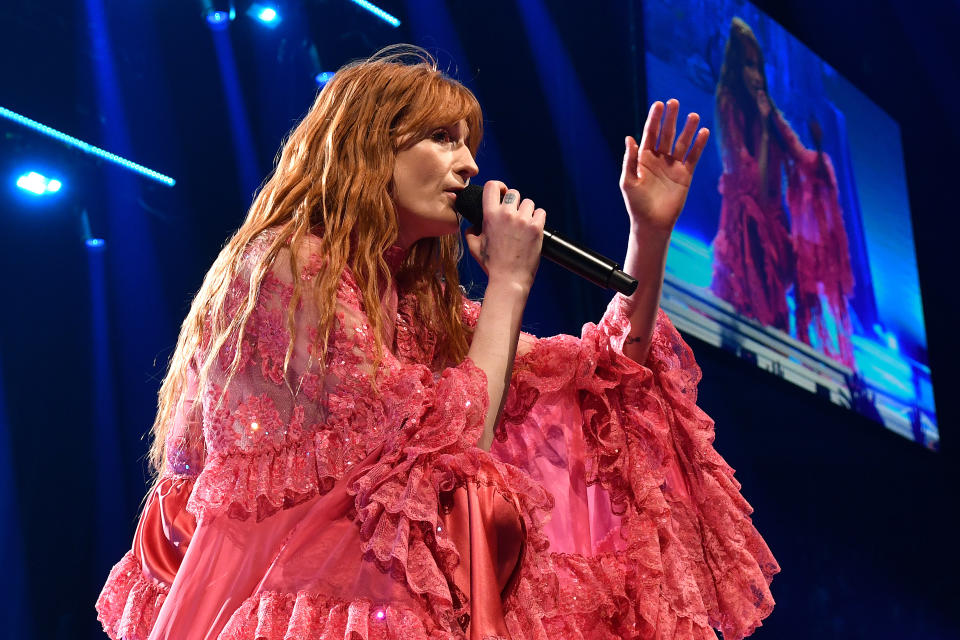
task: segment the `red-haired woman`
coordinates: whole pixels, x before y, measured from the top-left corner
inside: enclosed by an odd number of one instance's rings
[[[713,637],[712,624],[731,638],[748,634],[773,607],[767,584],[778,567],[751,522],[731,470],[711,447],[712,423],[695,405],[698,369],[688,348],[657,308],[668,240],[708,135],[690,115],[674,147],[677,102],[653,105],[640,145],[628,137],[621,185],[633,226],[625,267],[641,281],[634,297],[616,297],[599,325],[586,325],[582,337],[537,338],[520,332],[521,317],[538,262],[545,212],[499,182],[484,187],[484,232],[466,235],[471,252],[490,276],[482,304],[463,300],[456,270],[459,242],[454,196],[478,171],[473,157],[481,136],[481,109],[468,89],[448,78],[422,53],[412,62],[393,52],[339,70],[285,144],[277,168],[204,281],[185,322],[161,394],[151,458],[159,474],[142,514],[132,549],[114,568],[96,606],[112,638],[369,639]]]
[[[806,149],[768,95],[762,51],[754,33],[744,21],[735,17],[732,21],[716,96],[717,121],[720,132],[723,168],[719,188],[722,194],[721,217],[714,243],[714,270],[711,290],[729,303],[739,312],[789,334],[790,322],[786,293],[794,286],[797,338],[811,345],[810,327],[813,323],[822,350],[828,355],[854,368],[850,318],[847,304],[854,287],[847,237],[839,203],[836,179],[829,157],[820,150],[820,127],[813,126],[817,150]],[[838,326],[836,343],[829,334],[819,295],[824,295]],[[787,172],[789,216],[783,208],[783,172]]]

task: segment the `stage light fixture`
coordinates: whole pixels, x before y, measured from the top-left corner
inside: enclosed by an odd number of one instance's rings
[[[235,8],[232,0],[201,0],[202,12],[205,19],[208,25],[211,29],[221,30],[226,28],[229,22],[234,20],[236,16]]]
[[[62,185],[61,181],[54,179],[49,179],[36,171],[32,171],[19,176],[16,182],[18,187],[35,195],[39,196],[59,191]]]
[[[275,27],[280,23],[281,19],[275,7],[271,5],[256,3],[252,3],[247,11],[248,15],[256,19],[263,24],[271,28]]]
[[[0,105],[0,116],[21,125],[99,158],[110,162],[171,187],[177,182],[172,178],[97,147],[5,108]]]
[[[315,80],[319,88],[323,88],[334,76],[334,72],[326,71],[319,73],[315,76]]]
[[[388,23],[394,27],[398,27],[401,23],[399,19],[371,3],[366,0],[350,0],[355,4]]]

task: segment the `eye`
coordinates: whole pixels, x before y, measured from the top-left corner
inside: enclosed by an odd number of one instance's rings
[[[433,141],[440,143],[448,143],[453,141],[452,137],[447,129],[440,128],[434,131],[430,136]]]

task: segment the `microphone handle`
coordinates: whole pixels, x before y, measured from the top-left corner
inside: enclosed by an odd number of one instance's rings
[[[541,256],[603,288],[613,289],[626,296],[632,295],[638,286],[638,281],[619,269],[619,264],[598,253],[570,242],[552,230],[544,229]]]

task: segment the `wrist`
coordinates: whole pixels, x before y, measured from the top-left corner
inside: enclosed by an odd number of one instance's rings
[[[523,278],[510,274],[503,274],[495,272],[488,273],[488,282],[485,293],[485,298],[493,294],[516,299],[520,301],[525,301],[532,286],[532,279]]]
[[[630,224],[629,242],[635,242],[645,248],[654,248],[668,245],[674,227],[674,223],[667,225],[656,225],[640,220],[631,219]]]

